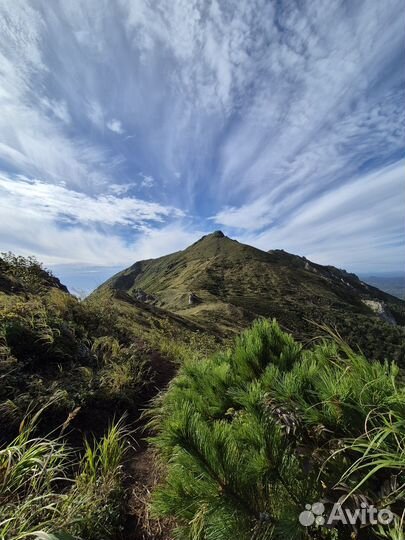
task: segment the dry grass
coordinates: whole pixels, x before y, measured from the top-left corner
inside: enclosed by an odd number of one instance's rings
[[[135,523],[135,527],[137,532],[136,540],[172,540],[171,532],[174,528],[175,524],[174,520],[165,518],[163,519],[158,519],[151,514],[151,495],[156,486],[161,482],[164,475],[164,470],[162,465],[160,465],[155,450],[150,447],[136,454],[134,458],[130,463],[129,472],[131,476],[131,485],[129,495],[128,508],[128,512]]]

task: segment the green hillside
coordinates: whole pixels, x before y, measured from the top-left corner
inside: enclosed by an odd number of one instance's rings
[[[79,407],[73,425],[89,426],[95,431],[94,412],[99,411],[102,418],[99,428],[103,429],[111,418],[127,410],[134,410],[149,397],[150,387],[171,363],[191,354],[205,354],[218,348],[221,341],[215,335],[207,336],[198,324],[154,306],[144,304],[119,291],[113,296],[108,291],[83,302],[70,294],[65,286],[34,259],[3,254],[0,258],[0,380],[4,382],[0,387],[0,441],[16,431],[27,409],[34,405],[39,408],[52,399],[53,404],[42,417],[49,417],[52,427],[64,420],[70,412]]]
[[[82,301],[71,295],[59,280],[34,259],[2,254],[0,258],[0,540],[19,540],[26,537],[44,540],[109,540],[121,538],[128,515],[124,468],[140,444],[141,433],[129,434],[134,427],[139,427],[141,413],[151,398],[169,382],[175,371],[174,358],[177,362],[183,357],[202,356],[218,347],[217,339],[202,335],[201,329],[189,321],[153,306],[146,306],[122,294],[113,298],[108,294]]]
[[[218,231],[204,237],[183,251],[159,258],[137,262],[127,269],[115,275],[95,292],[94,296],[107,291],[124,292],[134,299],[139,299],[145,304],[162,308],[200,325],[208,331],[228,336],[246,327],[259,316],[276,317],[283,329],[293,333],[298,340],[307,341],[318,334],[319,330],[313,323],[324,324],[334,327],[354,346],[358,346],[372,358],[390,357],[404,363],[405,335],[402,326],[405,322],[405,302],[364,283],[354,275],[330,266],[321,266],[305,259],[279,250],[265,252],[226,237]]]
[[[226,540],[233,537],[266,540],[288,538],[350,539],[386,538],[401,540],[399,516],[385,535],[370,527],[353,535],[353,529],[303,529],[296,520],[306,503],[325,499],[331,504],[344,494],[350,507],[360,499],[402,514],[404,490],[403,375],[391,359],[402,361],[404,344],[403,303],[342,270],[322,266],[279,250],[266,252],[233,241],[218,232],[202,238],[186,250],[159,259],[139,262],[111,279],[84,301],[76,298],[36,260],[2,253],[0,268],[0,540],[40,539],[51,540],[171,540],[175,538]],[[332,325],[356,347],[368,351],[369,359],[351,350],[337,334],[327,337]],[[268,320],[275,316],[296,339]],[[259,318],[233,345],[235,334]],[[148,446],[144,437],[154,434],[153,443]]]

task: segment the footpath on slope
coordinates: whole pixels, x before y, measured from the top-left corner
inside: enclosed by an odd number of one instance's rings
[[[128,460],[126,466],[126,474],[127,480],[126,485],[128,494],[126,523],[123,534],[123,540],[172,540],[170,533],[173,524],[168,520],[158,520],[151,518],[149,510],[149,503],[151,492],[159,481],[160,475],[154,453],[145,439],[149,435],[144,429],[144,420],[141,414],[137,422],[137,428],[139,432],[139,439],[133,449],[133,453]],[[153,378],[153,383],[145,409],[150,405],[151,400],[164,390],[176,373],[176,367],[173,363],[156,351],[151,351],[149,355],[151,374]]]

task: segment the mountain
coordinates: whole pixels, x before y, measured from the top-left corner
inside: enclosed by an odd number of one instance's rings
[[[95,291],[94,296],[107,291],[115,295],[124,293],[145,305],[152,305],[178,315],[212,332],[228,335],[238,332],[258,317],[276,318],[284,329],[294,334],[296,338],[306,341],[319,334],[320,330],[316,325],[328,325],[336,330],[354,346],[359,346],[373,358],[382,358],[389,354],[403,362],[404,346],[405,302],[363,282],[355,275],[331,266],[323,266],[281,250],[264,251],[228,238],[220,230],[203,237],[186,249],[160,258],[141,261],[116,274]]]
[[[249,516],[239,525],[239,501],[250,500],[260,503],[253,516],[271,512],[287,526],[296,511],[301,512],[306,502],[300,500],[293,509],[286,505],[291,495],[263,498],[263,471],[277,473],[266,478],[273,491],[296,486],[301,494],[317,481],[317,500],[333,500],[335,481],[343,475],[346,462],[339,458],[325,481],[318,479],[336,448],[342,449],[343,437],[361,437],[365,424],[377,418],[381,426],[399,410],[403,427],[403,372],[388,362],[372,362],[351,352],[338,338],[327,344],[307,342],[324,333],[323,323],[334,326],[350,344],[361,347],[373,359],[395,359],[405,368],[403,315],[405,303],[362,282],[356,276],[333,267],[322,266],[280,250],[265,252],[213,232],[183,251],[154,260],[141,261],[113,277],[84,301],[75,297],[35,259],[0,254],[0,454],[4,460],[6,504],[0,505],[0,521],[12,526],[9,537],[36,536],[38,530],[73,539],[172,538],[173,523],[189,528],[201,512],[201,500],[207,516],[214,515],[215,526],[234,520],[235,527],[244,526],[242,538],[250,538],[254,525]],[[380,497],[381,482],[388,483],[393,473],[389,466],[382,477],[367,482],[364,494]],[[145,420],[158,436],[154,447],[148,448],[144,439]],[[157,485],[161,486],[153,496],[154,511],[168,520],[151,521],[150,498]],[[306,346],[299,345],[275,323],[265,319],[274,317]],[[255,324],[233,342],[230,337],[262,315]],[[44,483],[37,481],[39,468],[49,471],[55,476],[44,476]],[[403,453],[395,444],[386,448],[390,456]],[[393,493],[400,502],[404,498],[395,485]],[[269,500],[277,502],[277,507],[266,508]],[[272,448],[282,460],[274,462]],[[39,513],[37,501],[45,501]],[[403,440],[402,430],[394,442]],[[290,514],[279,514],[284,507]]]

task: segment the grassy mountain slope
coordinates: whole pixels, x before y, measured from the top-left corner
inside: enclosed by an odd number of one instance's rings
[[[16,430],[27,409],[33,405],[42,406],[51,399],[55,403],[42,417],[52,417],[52,426],[61,422],[76,408],[80,409],[75,416],[75,422],[82,427],[89,425],[95,431],[94,410],[101,411],[102,430],[111,416],[137,408],[140,402],[148,399],[150,389],[164,372],[171,369],[171,360],[191,355],[201,347],[201,355],[218,347],[216,338],[205,336],[200,325],[154,306],[146,305],[121,292],[116,292],[113,302],[110,292],[82,301],[69,294],[65,286],[35,260],[3,254],[0,258],[0,382],[0,441]]]
[[[129,459],[127,426],[142,425],[141,413],[155,394],[166,386],[176,370],[173,360],[179,361],[183,358],[199,358],[218,348],[219,343],[215,336],[207,336],[198,324],[157,307],[142,303],[121,292],[103,294],[82,301],[69,294],[66,288],[34,259],[2,254],[0,258],[0,540],[16,540],[27,537],[37,538],[36,530],[47,540],[119,539],[127,519],[138,522],[145,506],[130,507],[125,490],[124,459]],[[140,434],[136,431],[137,442],[129,452],[133,460],[138,460]],[[125,414],[125,423],[116,421]],[[62,531],[61,536],[47,534]]]
[[[81,302],[69,294],[66,288],[34,259],[3,254],[0,258],[0,540],[16,540],[27,537],[51,540],[63,538],[67,540],[117,538],[125,518],[125,502],[123,464],[127,447],[127,432],[123,422],[115,422],[124,411],[134,414],[142,402],[150,397],[151,366],[146,353],[120,321],[116,307],[100,299],[97,304]]]
[[[19,423],[29,408],[38,408],[52,401],[53,405],[42,415],[45,430],[64,421],[71,412],[76,410],[74,423],[84,427],[95,410],[108,411],[113,401],[117,413],[136,404],[144,384],[142,380],[147,368],[141,347],[133,345],[134,336],[120,319],[116,308],[101,298],[98,303],[82,302],[70,295],[64,286],[35,260],[4,254],[0,259],[0,378],[2,382],[0,389],[0,441],[16,433]],[[99,426],[103,430],[108,420],[108,415]]]
[[[319,330],[299,318],[310,315],[312,305],[319,322],[346,320],[355,342],[363,341],[377,359],[402,352],[403,328],[385,322],[363,301],[385,304],[399,321],[403,303],[361,283],[355,276],[279,251],[265,253],[214,233],[175,255],[137,264],[113,278],[84,302],[70,295],[65,287],[35,260],[2,254],[0,265],[0,539],[17,540],[41,529],[46,540],[119,539],[126,518],[128,537],[172,539],[170,532],[176,521],[188,538],[192,522],[192,537],[200,538],[200,532],[218,540],[232,536],[224,524],[249,539],[254,526],[255,538],[275,538],[272,527],[262,531],[256,521],[266,514],[283,534],[290,523],[296,532],[296,517],[286,503],[284,516],[260,497],[264,489],[281,497],[286,482],[315,490],[317,496],[323,495],[324,484],[316,484],[317,473],[326,455],[324,442],[335,444],[335,437],[363,436],[364,418],[369,408],[390,423],[396,413],[403,428],[403,393],[399,371],[393,365],[370,362],[349,352],[346,359],[335,346],[303,347],[281,332],[276,324],[261,320],[239,341],[236,349],[214,354],[228,343],[224,338],[260,315],[270,316],[278,309],[284,325],[294,326],[294,333],[304,338]],[[157,466],[155,449],[139,453],[137,444],[130,451],[132,465],[123,465],[129,443],[124,424],[108,425],[125,411],[138,427],[146,420],[139,414],[174,375],[179,363],[183,366],[165,396],[156,399],[150,427],[157,429],[159,456],[171,466]],[[287,462],[264,463],[262,458],[270,448],[261,436],[274,416],[276,422],[269,443],[278,442]],[[169,475],[155,496],[155,511],[168,518],[165,522],[153,521],[149,505],[150,492],[167,471]],[[298,443],[313,452],[312,475],[300,475],[308,465],[295,455]],[[46,407],[38,422],[21,421],[28,410]],[[338,464],[327,479],[328,491],[346,469]],[[391,471],[403,466],[402,456],[386,467],[383,482],[390,480]],[[262,486],[263,464],[270,476],[276,470],[282,475]],[[124,466],[128,474],[130,500],[126,504]],[[377,498],[380,478],[367,483]],[[193,508],[189,504],[189,491],[195,488]],[[385,450],[390,457],[396,446],[390,442]],[[210,473],[202,478],[199,464]],[[396,485],[387,497],[398,496]],[[202,462],[199,447],[208,452]],[[238,473],[243,483],[239,485],[232,470]],[[196,411],[203,421],[194,423]],[[369,444],[361,440],[344,444]],[[304,500],[292,508],[298,512]],[[232,521],[237,514],[243,521]],[[284,440],[283,433],[294,436]],[[188,486],[184,492],[183,476]]]
[[[402,362],[404,354],[404,330],[399,325],[405,324],[405,302],[362,282],[354,275],[333,267],[317,265],[303,258],[278,250],[266,252],[228,238],[218,231],[202,238],[185,250],[161,258],[137,262],[127,269],[115,275],[96,291],[96,295],[109,290],[124,292],[133,298],[143,298],[146,302],[177,314],[204,327],[208,330],[228,335],[247,326],[258,316],[276,317],[283,328],[293,333],[297,338],[305,340],[313,337],[318,331],[311,321],[336,327],[351,344],[357,344],[372,358],[389,356]]]

